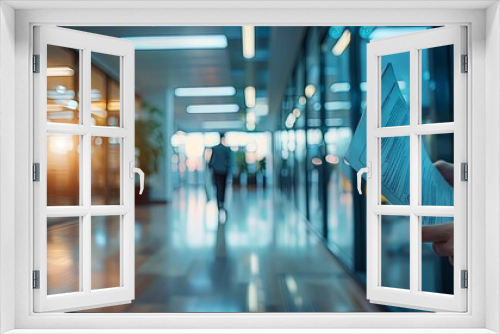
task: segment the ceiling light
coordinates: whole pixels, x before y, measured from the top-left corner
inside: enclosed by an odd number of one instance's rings
[[[243,52],[243,56],[248,59],[253,58],[255,55],[255,27],[253,26],[243,26],[242,29],[242,34]]]
[[[293,115],[297,118],[299,118],[301,114],[301,112],[299,108],[294,108],[292,112]]]
[[[74,71],[72,68],[65,66],[61,67],[48,67],[47,70],[47,76],[54,77],[61,77],[74,76]]]
[[[219,87],[201,87],[179,88],[175,88],[175,95],[179,97],[196,97],[219,96],[234,96],[236,93],[236,89],[231,86],[223,86]]]
[[[202,113],[235,113],[239,111],[239,106],[236,104],[210,104],[208,105],[191,105],[187,107],[187,112],[190,113],[195,114]]]
[[[256,113],[252,111],[248,111],[246,115],[246,121],[250,123],[255,123],[256,121]]]
[[[324,105],[326,110],[330,111],[337,110],[349,110],[351,107],[351,102],[347,101],[329,101],[331,102],[326,102]]]
[[[350,89],[350,83],[348,82],[336,82],[338,83],[333,83],[330,87],[330,91],[333,93],[337,93],[348,92]]]
[[[342,55],[342,54],[348,46],[351,40],[351,34],[349,30],[350,29],[345,29],[342,35],[338,40],[332,49],[332,51],[333,55],[338,56]]]
[[[310,98],[314,95],[316,91],[316,87],[312,84],[308,84],[305,88],[305,94],[307,98]]]
[[[215,34],[213,35],[188,35],[182,36],[178,35],[174,36],[151,36],[129,37],[123,37],[123,39],[130,40],[135,46],[135,50],[164,50],[197,49],[223,49],[227,47],[227,39],[225,35],[219,34]]]
[[[307,101],[305,97],[304,96],[300,96],[298,101],[301,106],[302,104],[302,106],[306,104]]]
[[[255,107],[256,103],[256,92],[254,87],[252,86],[250,86],[245,88],[244,93],[245,99],[245,103],[248,108],[252,108]]]

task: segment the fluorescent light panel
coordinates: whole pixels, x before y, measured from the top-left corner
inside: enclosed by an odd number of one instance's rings
[[[242,26],[242,34],[243,52],[243,56],[248,59],[254,58],[255,54],[255,27],[253,26]]]
[[[226,36],[221,34],[216,34],[212,35],[191,35],[181,36],[177,35],[163,36],[151,36],[129,37],[123,37],[123,39],[130,40],[135,46],[135,50],[154,50],[199,49],[224,49],[228,45]]]
[[[223,86],[219,87],[202,87],[180,88],[175,88],[175,95],[179,97],[196,97],[219,96],[234,96],[236,93],[236,89],[231,86]]]
[[[339,56],[343,53],[350,43],[351,39],[351,34],[348,28],[346,28],[343,33],[341,37],[338,40],[332,49],[332,52],[335,56]]]
[[[256,92],[255,87],[251,86],[249,86],[245,88],[244,93],[245,99],[245,103],[248,108],[252,108],[255,107],[256,103]]]
[[[219,113],[235,113],[239,111],[239,106],[236,104],[211,104],[207,105],[191,105],[187,107],[187,112],[193,114]]]

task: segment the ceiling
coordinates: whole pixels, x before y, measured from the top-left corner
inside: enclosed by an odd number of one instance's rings
[[[255,27],[255,57],[251,59],[244,59],[242,52],[242,36],[241,27],[107,27],[86,26],[88,27],[69,27],[73,29],[115,37],[177,35],[224,34],[229,42],[227,48],[216,50],[182,50],[136,51],[135,58],[136,93],[147,103],[157,106],[161,108],[165,106],[166,90],[181,87],[235,86],[237,95],[226,97],[175,97],[174,107],[175,130],[197,131],[245,130],[245,111],[244,88],[248,86],[255,86],[257,98],[267,98],[267,84],[269,80],[269,57],[270,27]],[[239,113],[211,114],[189,114],[185,111],[187,106],[193,104],[221,104],[234,103],[239,105],[240,109]],[[97,54],[93,56],[93,62],[112,76],[118,76],[118,69],[112,65],[109,56]],[[257,130],[262,129],[267,117],[263,115],[257,123]],[[228,121],[229,127],[219,121]]]

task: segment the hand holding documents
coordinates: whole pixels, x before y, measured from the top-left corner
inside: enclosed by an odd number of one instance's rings
[[[391,205],[410,205],[410,142],[409,137],[390,137],[381,139],[381,188],[382,194]],[[383,71],[381,85],[381,113],[382,127],[401,126],[409,125],[410,110],[400,90],[392,65],[389,63]],[[441,206],[453,206],[454,196],[454,189],[445,179],[432,162],[423,144],[421,157],[422,163],[422,205]],[[366,110],[362,116],[344,160],[357,171],[366,166],[366,128]],[[451,220],[447,217],[423,217],[422,224],[427,225],[441,224]],[[374,137],[368,140],[375,140]]]

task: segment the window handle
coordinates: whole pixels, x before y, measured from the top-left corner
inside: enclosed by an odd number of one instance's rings
[[[361,196],[362,192],[361,187],[361,182],[362,174],[365,173],[367,174],[367,178],[371,178],[371,162],[369,162],[368,161],[367,166],[368,167],[362,168],[357,172],[357,186],[358,192]]]
[[[139,194],[142,195],[144,187],[145,173],[139,168],[134,167],[134,163],[132,160],[129,164],[129,175],[131,179],[134,179],[134,173],[135,173],[139,174],[140,180],[140,189]]]

